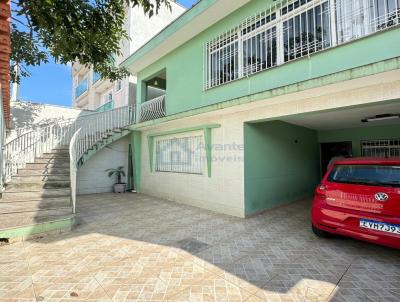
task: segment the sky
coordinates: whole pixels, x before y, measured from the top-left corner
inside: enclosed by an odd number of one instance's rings
[[[36,67],[32,67],[28,69],[31,74],[30,77],[21,79],[20,90],[20,99],[39,103],[43,103],[59,105],[70,107],[72,104],[72,86],[70,66],[58,64],[50,61],[49,63]],[[188,8],[190,8],[198,0],[178,0],[179,3]]]

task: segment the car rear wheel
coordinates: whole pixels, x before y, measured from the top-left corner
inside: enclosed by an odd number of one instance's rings
[[[315,235],[322,238],[329,238],[333,237],[333,234],[330,233],[320,229],[316,227],[312,224],[312,230]]]

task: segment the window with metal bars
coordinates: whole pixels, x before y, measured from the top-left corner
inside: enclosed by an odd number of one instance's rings
[[[389,139],[369,140],[361,141],[361,155],[364,157],[396,157],[400,156],[400,138],[396,139]]]
[[[249,36],[243,39],[243,47],[242,45],[243,53],[243,77],[254,73],[271,67],[276,65],[277,61],[276,27],[272,27],[255,34]]]
[[[297,0],[274,4],[266,10],[246,19],[240,25],[213,39],[205,44],[204,61],[204,89],[208,89],[255,73],[314,53],[400,24],[400,0]]]
[[[159,139],[156,143],[156,166],[155,170],[159,172],[172,172],[176,173],[199,174],[203,174],[203,136],[191,136],[189,137]]]
[[[345,0],[336,0],[336,14],[337,36],[338,43],[343,43],[369,34],[399,24],[400,18],[400,0],[355,0],[351,1]]]
[[[238,78],[238,47],[237,34],[227,36],[216,43],[212,45],[210,55],[210,71],[211,85],[213,86],[222,84],[233,80]]]
[[[328,1],[311,8],[290,18],[283,22],[283,34],[284,56],[284,62],[308,55],[315,52],[331,46],[331,36],[329,12],[328,5]]]

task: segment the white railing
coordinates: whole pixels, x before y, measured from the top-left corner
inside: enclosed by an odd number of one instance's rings
[[[270,7],[248,18],[241,23],[211,40],[205,43],[203,64],[204,76],[204,90],[212,88],[288,62],[357,39],[361,38],[400,24],[400,0],[316,0],[310,1],[294,0],[290,1],[273,2]]]
[[[165,101],[166,97],[167,96],[163,95],[145,102],[141,104],[140,111],[140,121],[142,122],[155,119],[160,118],[165,116]]]
[[[124,106],[109,111],[92,114],[83,118],[81,123],[77,123],[77,129],[81,129],[75,143],[75,151],[79,159],[89,148],[90,148],[100,140],[108,133],[110,133],[114,130],[123,128],[134,123],[135,122],[134,107],[130,106]]]
[[[76,185],[77,181],[77,171],[80,165],[80,161],[83,155],[89,150],[98,142],[112,134],[116,131],[120,131],[135,122],[135,116],[134,107],[130,106],[123,107],[120,107],[109,111],[96,113],[82,118],[81,122],[78,121],[77,126],[78,128],[72,138],[69,146],[70,162],[71,197],[74,212],[75,214],[75,209],[77,189]]]
[[[77,191],[76,193],[77,187],[76,188],[77,179],[77,168],[78,170],[77,164],[78,160],[75,148],[77,139],[82,129],[78,129],[75,133],[72,138],[69,146],[70,166],[70,185],[71,195],[72,213],[75,214],[76,212],[76,197]]]
[[[6,183],[10,181],[12,176],[17,174],[17,170],[25,167],[26,163],[33,162],[35,158],[40,156],[44,153],[50,151],[56,147],[64,145],[68,145],[71,138],[77,128],[77,121],[73,120],[67,120],[62,122],[41,127],[21,135],[5,144],[3,151],[3,167],[4,177],[3,182]]]

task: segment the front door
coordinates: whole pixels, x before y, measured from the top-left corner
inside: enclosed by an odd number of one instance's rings
[[[336,157],[352,157],[352,142],[346,141],[344,142],[321,143],[320,149],[321,151],[321,167],[322,177],[326,173],[328,166],[331,160]]]

